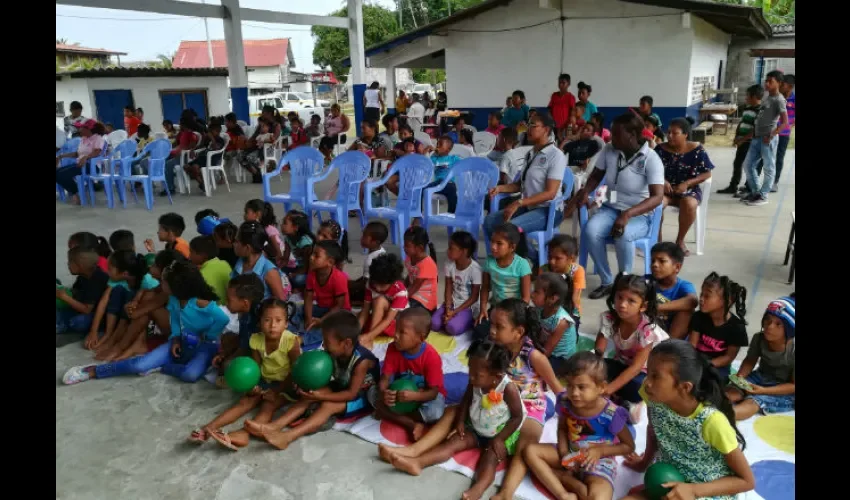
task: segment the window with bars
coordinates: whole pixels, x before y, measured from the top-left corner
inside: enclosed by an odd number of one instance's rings
[[[778,69],[778,59],[774,58],[755,58],[753,61],[753,67],[752,80],[758,83],[765,78],[768,72]]]

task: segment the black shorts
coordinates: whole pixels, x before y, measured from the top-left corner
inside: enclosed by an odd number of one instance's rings
[[[369,120],[379,121],[380,119],[381,112],[380,108],[366,107],[365,110],[365,118]]]

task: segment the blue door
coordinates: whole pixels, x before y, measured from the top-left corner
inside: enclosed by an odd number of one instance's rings
[[[180,114],[183,112],[183,98],[181,93],[161,93],[161,99],[163,115],[164,119],[169,120],[175,125],[179,123]]]
[[[178,90],[172,91],[169,90],[165,91],[160,91],[160,95],[163,114],[164,119],[171,120],[174,124],[178,124],[180,116],[185,109],[194,109],[201,119],[206,120],[207,116],[206,92],[202,90],[198,90],[182,91]]]
[[[105,124],[111,124],[116,129],[124,129],[124,108],[127,106],[134,106],[132,92],[132,90],[94,90],[94,96],[97,119]]]
[[[184,101],[186,109],[194,109],[200,119],[206,120],[207,116],[206,101],[206,97],[205,92],[193,91],[193,92],[184,92]]]

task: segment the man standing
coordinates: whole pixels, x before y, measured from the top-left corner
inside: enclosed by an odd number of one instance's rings
[[[789,143],[792,129],[795,124],[795,75],[789,74],[784,76],[783,82],[780,86],[780,92],[786,100],[786,106],[788,118],[788,123],[779,134],[779,138],[776,156],[776,178],[773,186],[770,192],[777,192],[780,177],[783,167],[786,150]]]
[[[70,104],[70,115],[64,117],[64,132],[72,137],[78,137],[79,133],[77,129],[74,125],[74,123],[88,121],[82,114],[83,106],[79,101],[72,101]]]

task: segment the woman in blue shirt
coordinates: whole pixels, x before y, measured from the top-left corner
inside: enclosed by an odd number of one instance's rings
[[[162,290],[170,296],[166,307],[169,312],[172,332],[169,341],[149,353],[113,363],[74,367],[67,371],[63,378],[63,383],[70,385],[96,378],[105,378],[118,375],[135,374],[145,375],[159,369],[186,382],[195,382],[205,374],[218,350],[218,339],[230,318],[218,305],[218,298],[203,278],[198,267],[188,262],[175,261],[163,272]]]

